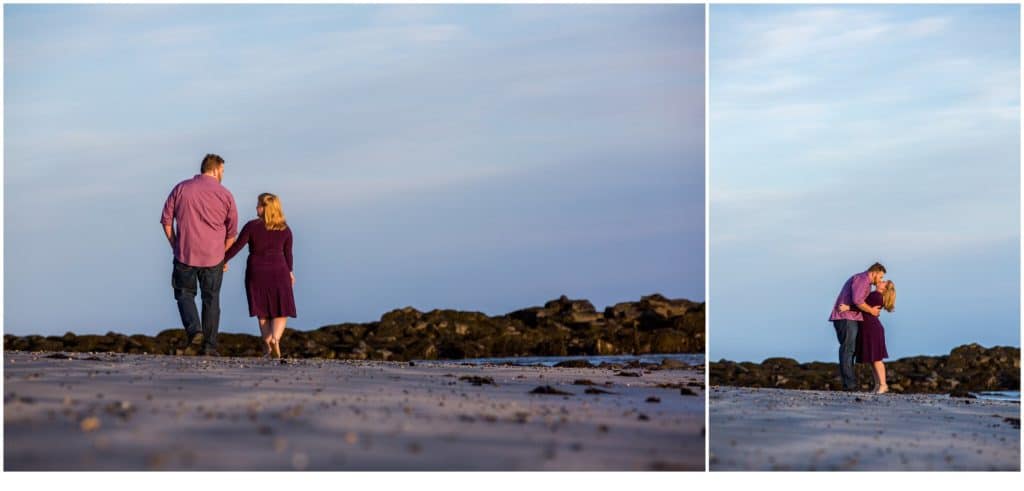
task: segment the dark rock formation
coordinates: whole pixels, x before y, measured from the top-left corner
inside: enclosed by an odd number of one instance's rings
[[[533,307],[494,317],[478,312],[435,309],[426,313],[407,307],[387,312],[377,322],[328,325],[312,331],[286,329],[282,342],[282,352],[286,357],[407,361],[415,359],[453,359],[486,357],[594,355],[665,353],[704,353],[705,304],[681,299],[671,299],[655,294],[643,297],[637,302],[622,302],[598,312],[588,300],[573,300],[564,296],[548,302],[542,307]],[[23,351],[150,353],[163,354],[193,354],[175,350],[184,339],[184,329],[176,328],[163,331],[154,337],[139,335],[131,336],[110,332],[104,335],[22,336],[4,335],[4,349]],[[220,333],[218,351],[223,356],[261,356],[261,343],[256,335]]]
[[[531,394],[536,394],[559,395],[572,395],[572,393],[562,391],[553,387],[549,385],[539,386],[529,392]]]
[[[954,348],[948,356],[918,356],[886,361],[887,379],[891,393],[957,393],[1006,390],[1020,390],[1020,348],[999,346],[987,349],[975,343]],[[769,358],[758,364],[750,362],[736,362],[725,360],[710,363],[710,380],[712,385],[770,388],[825,390],[838,390],[841,386],[838,376],[838,364],[818,362],[802,363],[786,358]],[[867,391],[872,385],[872,376],[868,364],[858,364],[856,368],[861,388]]]

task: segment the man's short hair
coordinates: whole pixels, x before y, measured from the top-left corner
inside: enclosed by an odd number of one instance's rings
[[[873,264],[868,268],[868,272],[878,272],[887,273],[886,268],[881,264],[877,262]]]
[[[222,166],[224,162],[223,158],[216,154],[207,154],[203,159],[201,165],[201,173],[206,173],[217,169],[221,164]]]

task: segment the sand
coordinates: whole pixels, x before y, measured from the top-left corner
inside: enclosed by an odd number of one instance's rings
[[[952,399],[944,395],[905,395],[724,387],[712,387],[709,395],[710,427],[710,467],[712,471],[745,470],[1019,470],[1020,456],[1019,403],[970,399]]]
[[[647,371],[640,377],[617,376],[615,370],[500,366],[479,367],[433,363],[362,362],[323,360],[290,360],[285,365],[273,360],[71,353],[73,360],[48,358],[49,353],[4,353],[4,470],[683,470],[704,470],[704,372],[690,369]],[[572,383],[586,378],[612,394],[584,394],[588,386]],[[546,384],[573,395],[529,394],[532,389]],[[690,384],[697,396],[683,395],[680,388],[657,388],[657,384]],[[461,376],[491,377],[495,383],[475,385]]]

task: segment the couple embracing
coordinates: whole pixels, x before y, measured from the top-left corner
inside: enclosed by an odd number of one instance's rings
[[[844,390],[850,391],[858,389],[857,379],[854,367],[854,361],[871,365],[874,381],[873,392],[879,394],[888,393],[888,388],[883,360],[888,357],[885,342],[885,333],[879,318],[882,309],[892,313],[895,306],[895,289],[893,281],[885,279],[886,269],[882,264],[876,262],[865,271],[854,275],[844,284],[835,302],[830,317],[840,344],[839,351],[840,375]]]
[[[270,193],[259,194],[256,204],[257,218],[246,223],[239,234],[237,210],[233,196],[222,184],[224,173],[224,159],[215,154],[206,154],[201,163],[201,173],[176,185],[164,204],[161,223],[174,255],[171,283],[186,337],[182,350],[192,344],[201,336],[202,346],[200,353],[209,356],[217,356],[217,337],[220,313],[219,296],[223,273],[228,271],[228,263],[243,247],[248,246],[249,253],[245,275],[245,285],[250,317],[257,317],[263,343],[264,357],[281,356],[280,343],[288,317],[296,317],[293,287],[292,233],[286,222],[278,197]],[[196,308],[195,299],[197,291],[201,291],[202,315]]]

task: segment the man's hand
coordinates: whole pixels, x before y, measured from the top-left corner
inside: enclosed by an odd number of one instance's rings
[[[290,272],[290,274],[293,287],[294,286],[296,279],[295,281],[295,276],[293,272]]]
[[[175,238],[174,233],[173,226],[168,224],[163,226],[164,231],[167,238],[170,246],[173,250],[175,242]]]
[[[874,307],[870,306],[865,303],[863,303],[856,305],[862,312],[870,314],[877,317],[880,313],[880,307]]]

